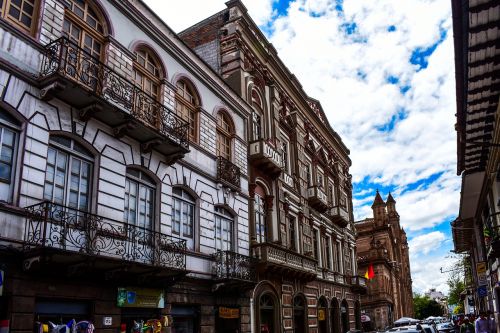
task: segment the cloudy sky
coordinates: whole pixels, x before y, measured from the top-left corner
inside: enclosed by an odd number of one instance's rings
[[[446,274],[440,274],[440,266],[445,270],[451,269],[449,256],[452,243],[449,223],[458,213],[460,179],[456,175],[456,149],[453,47],[453,39],[450,0],[243,0],[250,14],[276,48],[281,59],[299,79],[307,93],[321,102],[331,124],[351,150],[355,213],[356,220],[370,217],[375,190],[379,189],[385,198],[390,190],[396,200],[401,222],[409,237],[414,292],[422,292],[432,287],[447,293]],[[225,0],[185,0],[181,1],[145,0],[174,31],[179,32],[193,24],[225,8]]]

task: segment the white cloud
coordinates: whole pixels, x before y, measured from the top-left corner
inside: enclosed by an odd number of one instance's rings
[[[445,234],[439,231],[437,231],[415,237],[409,241],[410,254],[413,258],[420,253],[427,255],[431,251],[435,250],[441,246],[446,237]]]

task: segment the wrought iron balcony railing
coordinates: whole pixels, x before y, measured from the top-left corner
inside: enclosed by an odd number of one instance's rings
[[[221,156],[217,156],[217,178],[218,180],[235,187],[239,189],[240,187],[240,168],[234,164],[230,161]]]
[[[46,45],[41,67],[40,76],[43,79],[57,74],[69,80],[90,94],[95,96],[131,116],[136,120],[187,149],[189,145],[188,136],[188,123],[179,117],[144,91],[137,87],[131,80],[127,79],[67,38],[62,37]],[[42,89],[42,97],[46,93],[51,89]]]
[[[234,279],[252,282],[256,281],[256,259],[248,256],[229,251],[218,251],[214,254],[215,260],[214,272],[218,280],[219,279],[225,280],[228,279],[232,280]]]
[[[24,250],[29,250],[41,248],[46,248],[79,253],[83,255],[98,256],[162,267],[166,267],[181,270],[186,270],[186,241],[158,232],[149,229],[103,217],[49,202],[42,203],[24,208],[27,214],[24,238]]]

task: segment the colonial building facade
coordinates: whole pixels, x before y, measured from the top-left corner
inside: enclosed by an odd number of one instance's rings
[[[499,124],[500,106],[499,100],[500,92],[499,66],[500,60],[500,31],[496,28],[500,23],[500,4],[495,0],[480,1],[464,1],[452,0],[455,59],[456,93],[457,109],[456,113],[457,149],[457,174],[461,176],[462,182],[458,217],[451,225],[455,252],[463,254],[470,261],[465,273],[466,281],[465,309],[478,312],[484,310],[490,310],[495,312],[497,327],[499,322],[500,302],[500,287],[498,278],[500,265],[500,154],[498,148],[500,144],[500,128]]]
[[[367,329],[382,329],[393,324],[394,321],[402,317],[414,317],[413,305],[412,284],[409,259],[408,244],[405,231],[400,225],[400,217],[396,209],[396,202],[390,193],[385,203],[377,190],[372,207],[373,213],[373,218],[366,219],[355,223],[357,234],[358,269],[360,273],[367,272],[372,266],[373,270],[373,277],[367,283],[368,293],[361,297],[361,308],[365,315],[367,320],[364,324]]]
[[[360,293],[365,292],[365,281],[357,272],[351,184],[349,151],[339,136],[330,126],[320,103],[306,94],[293,74],[286,68],[273,47],[248,15],[246,8],[240,1],[228,1],[226,9],[180,33],[180,37],[198,54],[253,108],[249,127],[249,194],[250,252],[257,260],[258,285],[248,292],[251,304],[251,327],[253,332],[343,332],[360,327]]]
[[[0,8],[0,188],[0,319],[6,319],[11,332],[32,332],[51,325],[66,324],[74,318],[80,327],[87,327],[90,320],[98,332],[130,332],[134,329],[166,327],[166,332],[247,332],[249,324],[249,299],[228,291],[231,280],[252,281],[248,219],[247,125],[252,113],[250,106],[237,95],[162,22],[141,1],[95,0],[6,0]]]

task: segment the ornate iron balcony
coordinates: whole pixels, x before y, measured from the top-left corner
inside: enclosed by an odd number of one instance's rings
[[[25,208],[27,214],[24,239],[24,251],[43,248],[78,253],[84,255],[97,256],[134,262],[155,266],[172,268],[178,270],[186,270],[186,241],[148,229],[103,217],[49,202],[45,202],[31,206]]]
[[[254,282],[256,281],[256,268],[255,270],[256,259],[230,251],[218,251],[214,254],[215,258],[215,264],[214,268],[217,279],[226,280],[234,280],[232,279]]]
[[[228,160],[223,157],[219,156],[217,158],[217,179],[229,185],[238,189],[240,188],[240,168]]]
[[[46,45],[41,67],[40,78],[43,85],[41,92],[42,99],[49,99],[54,95],[70,103],[74,106],[82,108],[80,112],[81,117],[93,116],[113,127],[123,124],[118,130],[133,130],[137,125],[124,122],[131,118],[136,122],[160,134],[162,138],[166,138],[179,145],[185,150],[189,149],[188,132],[188,123],[169,110],[154,98],[136,86],[132,80],[126,78],[65,37],[62,37]],[[150,136],[143,139],[147,140],[159,139]],[[118,111],[121,117],[116,117],[113,113]],[[132,136],[140,136],[135,131]],[[106,111],[102,110],[105,101]]]

